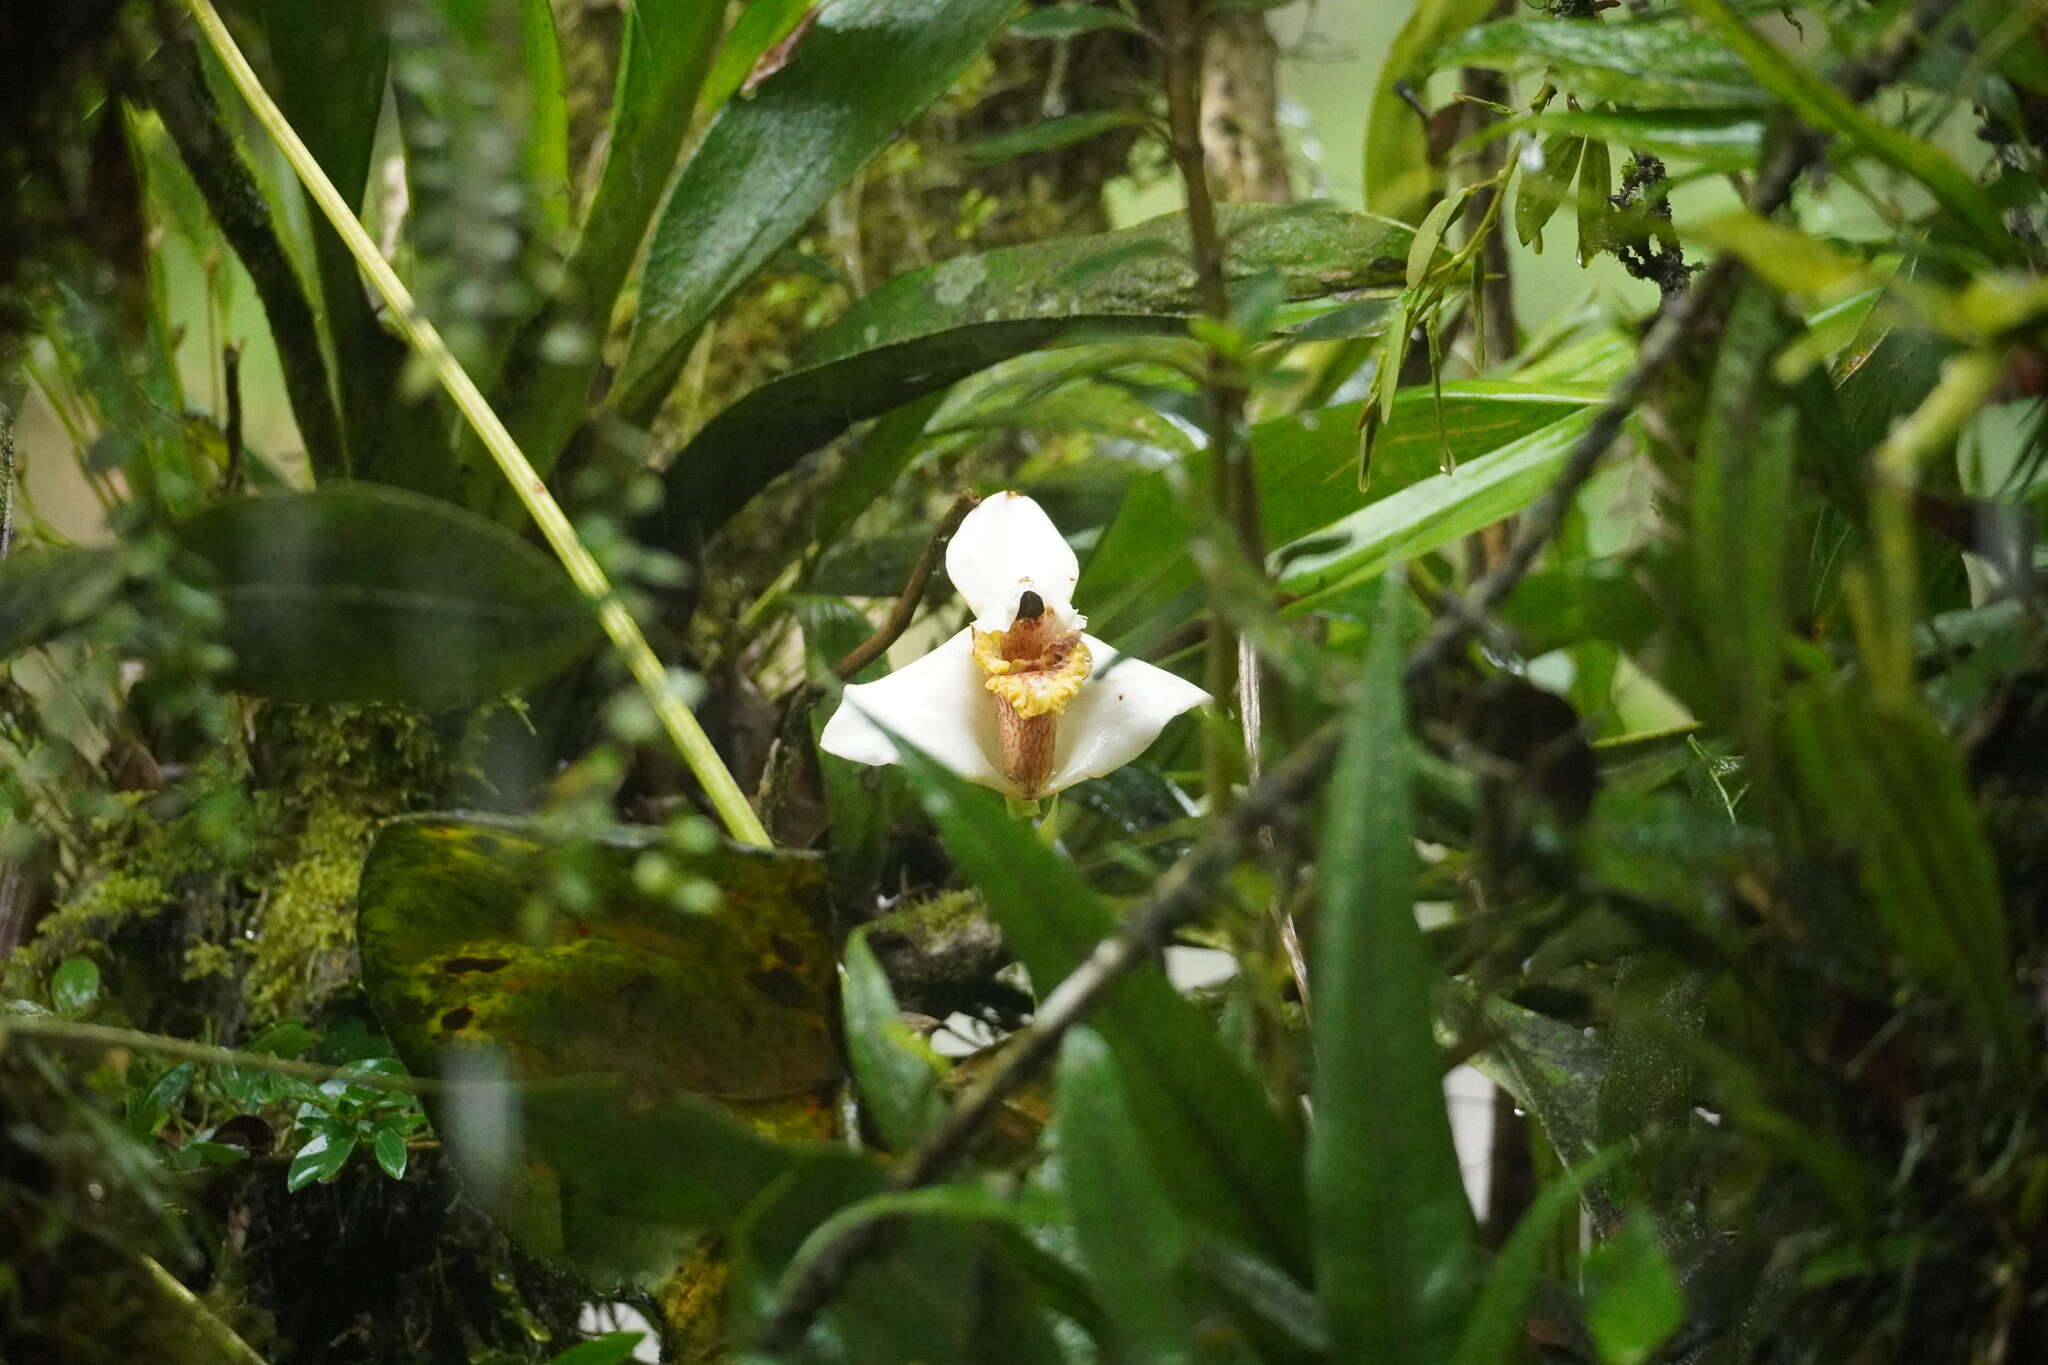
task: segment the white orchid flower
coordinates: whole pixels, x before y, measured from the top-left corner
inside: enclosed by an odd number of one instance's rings
[[[1171,718],[1210,699],[1206,692],[1167,671],[1125,656],[1084,631],[1071,599],[1079,576],[1077,557],[1036,501],[1007,491],[984,501],[964,519],[946,551],[947,573],[975,616],[970,626],[914,662],[873,683],[849,686],[819,740],[822,750],[867,765],[899,761],[893,732],[970,781],[1024,800],[1046,796],[1137,759]]]

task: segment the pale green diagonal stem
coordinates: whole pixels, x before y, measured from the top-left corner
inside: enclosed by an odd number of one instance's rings
[[[430,322],[418,312],[411,296],[261,83],[209,0],[184,1],[234,82],[385,302],[409,344],[424,358],[499,467],[574,582],[597,606],[601,623],[687,766],[698,780],[731,836],[740,842],[770,847],[772,840],[693,715],[670,688],[668,675],[639,627],[512,436]]]

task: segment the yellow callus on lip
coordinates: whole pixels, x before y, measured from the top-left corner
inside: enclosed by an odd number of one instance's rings
[[[975,631],[973,657],[987,676],[983,687],[1009,704],[1019,717],[1028,718],[1060,714],[1080,691],[1092,669],[1092,659],[1086,645],[1077,636],[1051,656],[1032,659],[1008,659],[1003,657],[1004,633]]]

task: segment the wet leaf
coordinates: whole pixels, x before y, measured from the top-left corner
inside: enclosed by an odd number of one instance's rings
[[[237,690],[289,701],[395,702],[433,708],[480,702],[549,677],[580,655],[596,638],[595,613],[550,558],[506,530],[449,504],[373,484],[341,484],[318,492],[226,501],[175,528],[176,543],[211,569],[224,611],[223,641],[235,654],[226,680]]]
[[[1720,42],[1683,19],[1574,22],[1544,17],[1514,17],[1472,27],[1434,53],[1433,65],[1439,69],[1468,65],[1503,70],[1541,64],[1560,87],[1587,104],[1603,99],[1626,105],[1668,105],[1698,109],[1724,107],[1756,109],[1768,100],[1740,58]]]
[[[640,534],[654,543],[681,544],[695,526],[718,526],[774,477],[863,417],[879,415],[1027,351],[1108,335],[1180,333],[1199,305],[1182,215],[1169,215],[1117,233],[1052,240],[962,256],[900,276],[869,293],[812,344],[800,368],[757,389],[716,416],[677,457],[664,478],[666,512],[643,522]],[[1399,281],[1409,242],[1408,230],[1383,220],[1313,203],[1287,206],[1225,206],[1221,216],[1233,280],[1277,270],[1288,295],[1298,299]]]
[[[795,61],[750,98],[724,104],[684,169],[655,227],[641,278],[638,317],[611,402],[629,418],[649,416],[665,396],[700,328],[727,296],[779,249],[848,178],[885,146],[898,127],[936,98],[1015,9],[1009,0],[838,0],[823,9]]]
[[[52,1008],[60,1016],[75,1019],[84,1016],[98,1001],[101,990],[101,973],[96,963],[87,957],[72,957],[64,960],[52,975],[49,984],[49,996]]]
[[[287,1191],[295,1193],[311,1183],[331,1181],[338,1175],[355,1149],[356,1140],[353,1136],[336,1138],[324,1133],[316,1133],[294,1157],[288,1168],[286,1181]]]
[[[429,1112],[481,1188],[498,1190],[509,1227],[530,1248],[598,1273],[665,1274],[686,1246],[677,1230],[734,1217],[759,1187],[802,1158],[751,1134],[731,1114],[774,1133],[810,1138],[830,1132],[838,1065],[835,965],[823,915],[823,866],[814,855],[753,850],[717,842],[686,850],[652,830],[617,830],[590,844],[556,845],[523,823],[422,815],[387,825],[363,867],[358,928],[366,989],[409,1070],[466,1081],[455,1093],[428,1096]],[[688,900],[697,910],[642,889],[645,859],[664,859]],[[488,1135],[517,1122],[531,1146],[493,1149]]]

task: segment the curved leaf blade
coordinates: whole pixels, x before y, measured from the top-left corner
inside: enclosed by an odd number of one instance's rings
[[[1178,332],[1199,309],[1184,216],[1175,213],[1114,233],[1052,240],[964,256],[897,277],[865,297],[815,342],[802,368],[760,387],[713,419],[672,463],[665,480],[665,510],[641,528],[643,538],[672,544],[689,526],[715,527],[777,474],[863,417],[877,416],[1004,360],[1072,338],[1098,340],[1106,334]],[[1286,206],[1226,206],[1220,216],[1233,279],[1277,271],[1290,297],[1305,298],[1401,282],[1410,241],[1408,228],[1321,202]]]
[[[506,530],[448,503],[370,484],[344,484],[305,494],[230,500],[179,525],[172,534],[179,547],[212,568],[224,612],[223,638],[236,657],[226,679],[236,689],[283,700],[405,703],[429,709],[480,702],[546,678],[576,658],[597,638],[594,612],[550,558]]]
[[[726,103],[690,159],[655,228],[640,286],[640,311],[611,402],[629,418],[645,416],[660,403],[698,331],[723,300],[796,232],[840,185],[885,146],[897,128],[941,94],[1015,8],[1010,0],[840,0],[822,11],[792,61],[747,99]]]

